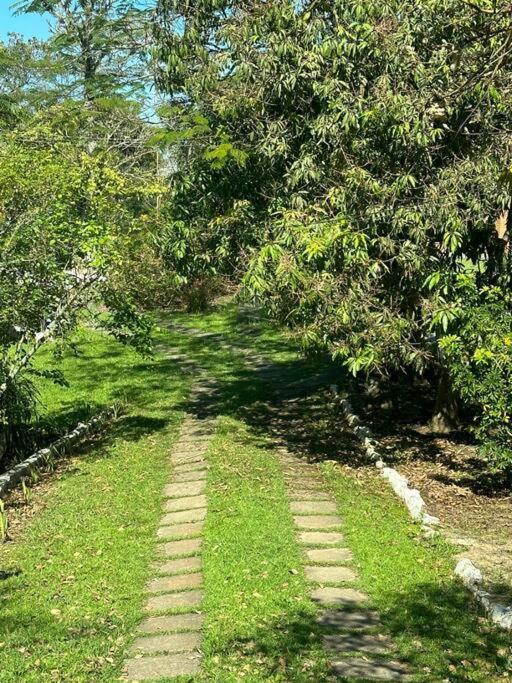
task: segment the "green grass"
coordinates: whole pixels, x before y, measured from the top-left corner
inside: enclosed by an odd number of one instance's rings
[[[123,658],[141,613],[144,586],[154,554],[155,532],[161,509],[161,488],[168,477],[167,454],[173,443],[186,402],[189,377],[179,373],[174,362],[160,355],[148,362],[102,335],[87,331],[83,356],[65,358],[64,369],[70,381],[70,389],[43,385],[42,396],[49,406],[42,418],[71,424],[81,410],[96,411],[118,399],[126,402],[127,412],[106,436],[74,456],[71,467],[55,480],[44,505],[15,544],[1,548],[3,567],[19,568],[21,574],[0,582],[0,682],[114,681],[119,678]],[[218,380],[219,394],[210,396],[204,410],[222,418],[209,451],[209,509],[205,527],[204,564],[207,615],[204,644],[204,672],[197,680],[231,683],[242,680],[254,683],[288,681],[318,683],[329,680],[305,580],[277,456],[271,444],[264,402],[280,409],[281,392],[272,393],[267,381],[237,355],[222,348],[218,339],[200,339],[163,327],[156,334],[157,345],[180,347]],[[325,463],[325,480],[337,499],[348,543],[355,555],[361,585],[381,613],[385,632],[392,634],[399,656],[411,662],[418,681],[503,681],[510,649],[510,637],[491,628],[453,577],[452,548],[440,541],[426,541],[383,481],[372,472]],[[276,364],[287,384],[320,367],[297,358],[295,347],[271,325],[238,316],[232,305],[203,316],[173,315],[173,320],[223,334],[234,344],[252,348]],[[304,417],[306,429],[295,430],[296,422],[284,423],[282,435],[289,449],[350,459],[352,446],[339,443],[328,411],[315,396],[293,403],[296,415]],[[47,351],[41,360],[48,368],[52,359]]]
[[[481,681],[501,680],[507,669],[507,659],[511,654],[510,635],[496,630],[480,614],[460,582],[453,575],[454,559],[451,547],[441,539],[428,541],[423,538],[417,525],[412,522],[403,506],[394,496],[385,482],[372,473],[358,479],[350,471],[327,463],[324,467],[326,479],[337,500],[344,519],[344,531],[359,569],[361,586],[366,591],[381,614],[383,624],[398,646],[401,654],[411,663],[418,680]]]
[[[141,615],[143,592],[154,550],[155,530],[161,511],[161,492],[168,475],[167,457],[181,419],[181,406],[187,383],[172,363],[161,358],[145,361],[128,349],[97,333],[87,332],[83,355],[78,358],[65,358],[64,366],[71,388],[44,387],[42,397],[49,402],[48,413],[58,417],[74,415],[74,404],[87,402],[99,408],[117,399],[125,400],[127,411],[100,442],[74,455],[72,468],[62,474],[47,493],[44,510],[39,511],[17,542],[1,547],[1,568],[16,569],[20,574],[0,582],[0,682],[7,683],[57,681],[113,681],[118,678],[125,648]],[[47,351],[41,362],[50,363]]]
[[[205,680],[227,683],[241,681],[325,681],[325,657],[321,654],[317,629],[314,622],[315,609],[309,599],[280,468],[274,452],[263,442],[257,442],[238,421],[227,418],[222,421],[218,435],[209,451],[211,467],[209,482],[209,514],[206,528],[204,559],[207,623],[205,642]]]

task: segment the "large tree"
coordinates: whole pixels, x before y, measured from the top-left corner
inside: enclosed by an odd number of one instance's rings
[[[147,22],[150,10],[149,3],[136,0],[19,0],[15,6],[22,12],[47,13],[50,17],[51,38],[50,43],[58,54],[68,78],[68,91],[70,95],[82,94],[89,102],[102,96],[142,94],[148,84],[147,67]]]
[[[506,176],[512,161],[512,17],[508,3],[501,0],[410,0],[349,0],[292,2],[251,0],[238,5],[207,0],[191,3],[160,0],[157,29],[161,62],[160,82],[189,121],[192,114],[203,116],[208,123],[198,135],[186,127],[176,152],[182,163],[175,185],[179,200],[175,210],[201,233],[217,234],[219,224],[229,231],[229,216],[242,200],[250,203],[245,213],[256,217],[259,247],[249,253],[245,290],[263,300],[272,312],[299,329],[306,345],[327,348],[354,372],[387,373],[394,369],[437,375],[440,381],[439,427],[449,422],[448,357],[441,352],[443,338],[463,332],[474,309],[486,305],[489,291],[505,305],[511,274],[508,246],[510,191]],[[234,223],[238,238],[256,231]],[[202,189],[185,197],[181,187]]]

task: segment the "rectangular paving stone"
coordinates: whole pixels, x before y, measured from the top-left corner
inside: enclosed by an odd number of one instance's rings
[[[388,637],[377,634],[372,634],[359,633],[355,634],[339,634],[327,635],[323,637],[323,643],[325,648],[330,651],[339,654],[348,654],[356,652],[362,652],[372,654],[385,654],[393,649],[392,642]]]
[[[207,498],[203,495],[199,495],[195,496],[192,496],[166,500],[164,504],[164,511],[169,512],[197,509],[198,508],[206,508],[207,504]]]
[[[323,610],[318,616],[316,620],[319,625],[328,628],[347,630],[375,628],[381,626],[380,618],[377,612],[372,610],[356,611],[352,611],[337,609],[332,610]]]
[[[409,671],[408,667],[402,663],[394,661],[372,661],[367,659],[357,658],[347,658],[331,663],[331,670],[343,679],[354,679],[368,681],[378,680],[381,681],[405,681],[410,680]]]
[[[290,504],[290,508],[292,513],[300,515],[317,514],[322,514],[337,513],[337,507],[335,503],[331,501],[294,500]]]
[[[306,556],[310,562],[322,564],[331,564],[344,563],[352,560],[353,558],[352,552],[347,548],[320,548],[316,549],[310,549],[306,550]]]
[[[296,527],[303,529],[326,529],[337,528],[341,526],[342,522],[341,518],[336,515],[310,515],[302,516],[296,515],[293,517]]]
[[[163,594],[149,598],[145,606],[145,611],[156,612],[179,608],[185,608],[194,609],[199,608],[203,598],[203,593],[200,589],[175,593]]]
[[[195,461],[174,466],[174,472],[177,473],[191,472],[203,469],[208,469],[208,463],[204,458],[200,458],[196,461]]]
[[[301,488],[301,487],[289,487],[289,496],[293,499],[304,501],[327,501],[331,499],[330,495],[322,491]]]
[[[165,562],[161,562],[153,564],[153,571],[158,574],[163,575],[169,575],[186,572],[193,571],[195,572],[200,570],[202,565],[202,561],[200,556],[191,556],[173,560],[169,560]]]
[[[192,539],[187,539],[176,541],[172,541],[160,544],[158,549],[163,556],[170,558],[177,556],[198,553],[201,547],[202,538],[196,538]]]
[[[174,615],[166,615],[149,617],[142,621],[138,628],[138,632],[150,634],[155,633],[179,631],[200,631],[204,622],[204,615],[201,613],[189,613]]]
[[[358,605],[368,600],[367,595],[357,590],[350,588],[320,587],[311,591],[311,599],[316,602],[322,605],[335,605],[341,607],[349,607]]]
[[[201,634],[197,632],[189,632],[185,633],[181,633],[165,635],[154,635],[142,636],[136,639],[130,649],[130,654],[135,654],[140,653],[145,654],[168,653],[188,652],[196,650],[200,647],[201,639]]]
[[[206,449],[202,451],[193,452],[187,453],[182,453],[178,455],[172,456],[170,459],[171,463],[175,468],[179,465],[189,465],[196,464],[204,460],[204,456]]]
[[[172,498],[176,498],[188,496],[192,496],[204,494],[206,486],[206,484],[203,480],[198,482],[194,482],[170,484],[165,487],[164,492],[167,497]]]
[[[204,521],[200,521],[198,522],[178,524],[167,526],[158,527],[157,534],[158,538],[164,538],[168,539],[177,538],[186,538],[200,535],[204,527]]]
[[[357,577],[354,571],[348,567],[340,566],[305,566],[305,575],[308,581],[323,584],[335,584],[355,581]]]
[[[126,663],[125,668],[127,680],[135,681],[150,680],[157,680],[163,678],[171,678],[179,676],[190,676],[200,673],[200,655],[194,653],[186,656],[177,654],[171,655],[152,656],[129,659]]]
[[[334,545],[343,541],[343,535],[338,532],[307,531],[304,531],[298,534],[300,542],[306,545]]]
[[[147,591],[151,593],[158,593],[174,591],[180,591],[195,588],[199,588],[202,584],[203,578],[201,573],[192,573],[188,574],[184,574],[154,578],[147,584]]]
[[[195,470],[195,471],[179,473],[175,473],[173,477],[173,482],[179,483],[184,482],[199,481],[203,481],[207,479],[208,474],[206,470]]]
[[[185,523],[203,521],[206,516],[207,508],[197,508],[195,509],[191,509],[178,511],[169,513],[163,516],[160,522],[161,526],[180,523]]]

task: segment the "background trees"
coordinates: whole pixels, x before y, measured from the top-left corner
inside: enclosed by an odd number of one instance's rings
[[[511,160],[511,16],[507,3],[430,0],[423,2],[262,2],[255,0],[234,7],[206,1],[188,5],[162,0],[159,6],[160,78],[186,116],[203,116],[207,124],[198,135],[191,126],[175,188],[186,182],[190,190],[185,202],[190,230],[216,238],[219,224],[229,229],[230,212],[246,201],[243,225],[233,225],[234,262],[242,255],[247,267],[243,282],[246,293],[261,300],[272,314],[299,330],[307,348],[326,348],[354,373],[388,374],[395,371],[425,375],[440,382],[436,428],[454,426],[450,380],[478,414],[480,435],[493,441],[499,432],[502,447],[510,438],[510,406],[503,408],[498,419],[490,419],[491,398],[481,377],[484,362],[507,396],[508,366],[505,329],[511,329],[508,210],[511,195],[507,178]],[[474,378],[473,390],[463,390],[462,376]],[[476,333],[476,319],[487,333]]]

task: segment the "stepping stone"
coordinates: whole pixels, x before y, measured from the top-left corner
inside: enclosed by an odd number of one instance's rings
[[[195,471],[178,473],[174,475],[173,480],[175,482],[184,482],[203,481],[207,479],[207,470],[197,470]]]
[[[165,495],[170,498],[174,498],[199,495],[203,494],[206,488],[206,485],[204,481],[195,482],[181,483],[167,485],[164,490]]]
[[[354,571],[349,568],[341,566],[330,566],[326,567],[318,566],[305,566],[305,575],[308,581],[323,584],[332,584],[350,582],[355,581],[357,577]]]
[[[409,680],[409,670],[407,666],[402,663],[394,661],[375,661],[359,658],[344,659],[331,663],[331,670],[343,679],[355,679],[367,681],[375,680],[388,681],[404,681]]]
[[[196,509],[188,509],[169,513],[163,516],[160,523],[162,525],[167,525],[181,523],[204,521],[206,514],[206,508],[198,508]]]
[[[203,578],[201,573],[193,573],[189,574],[184,574],[165,577],[159,577],[151,580],[147,587],[147,591],[151,593],[157,593],[173,591],[180,591],[195,588],[199,588],[202,584]]]
[[[199,648],[201,641],[201,634],[197,632],[188,632],[169,635],[157,635],[143,636],[136,639],[130,649],[131,654],[143,653],[144,654],[167,653],[190,652]]]
[[[326,493],[321,491],[301,488],[302,487],[297,487],[289,486],[289,494],[291,498],[303,501],[327,501],[331,500],[330,496]]]
[[[202,533],[204,526],[204,522],[200,521],[200,522],[177,524],[170,526],[162,526],[157,531],[158,538],[172,539],[173,538],[186,538],[196,536]]]
[[[297,500],[290,503],[290,508],[292,513],[300,515],[317,514],[322,514],[337,513],[337,507],[334,502],[326,501],[309,501],[311,500],[301,501]]]
[[[148,680],[155,680],[163,678],[171,678],[179,676],[190,676],[200,673],[200,654],[192,654],[187,656],[181,655],[172,655],[154,656],[129,659],[126,663],[126,676],[127,680],[135,681]]]
[[[332,610],[324,610],[319,615],[316,621],[320,625],[327,628],[332,628],[349,630],[356,629],[366,629],[379,627],[381,624],[378,613],[372,610],[360,611]]]
[[[311,599],[316,602],[323,605],[336,605],[342,607],[347,607],[356,606],[367,601],[367,595],[357,590],[350,588],[321,587],[311,591]]]
[[[338,532],[305,531],[299,534],[299,538],[300,542],[306,545],[333,545],[343,541],[343,535]]]
[[[353,558],[352,552],[347,548],[323,548],[319,549],[310,549],[306,551],[306,555],[309,561],[316,563],[323,564],[343,563],[352,560]]]
[[[145,610],[155,612],[184,607],[191,609],[199,608],[203,598],[203,591],[199,590],[192,590],[176,593],[172,593],[164,594],[149,598],[145,606]]]
[[[180,452],[179,454],[175,455],[170,458],[171,463],[175,466],[189,464],[195,464],[203,461],[206,449],[201,449],[188,452]]]
[[[170,560],[166,562],[154,564],[152,569],[159,574],[166,575],[180,573],[187,571],[193,571],[195,572],[200,570],[202,565],[202,561],[200,556],[192,556],[174,560]]]
[[[348,654],[356,652],[362,652],[372,654],[385,654],[394,648],[389,637],[369,634],[359,633],[357,634],[343,634],[327,635],[323,637],[323,643],[325,648],[330,651],[340,654]]]
[[[138,632],[145,633],[153,633],[179,631],[195,631],[201,629],[204,621],[204,616],[200,613],[185,613],[187,614],[169,615],[150,617],[141,622],[138,628]]]
[[[197,460],[197,462],[187,463],[181,465],[177,465],[173,468],[175,473],[180,473],[197,471],[203,469],[208,469],[208,465],[205,459],[202,458]]]
[[[293,517],[295,525],[299,528],[312,529],[326,529],[339,527],[342,523],[342,521],[340,517],[336,515],[308,515],[304,516],[295,516]]]
[[[174,499],[169,499],[164,502],[164,510],[168,512],[190,510],[200,508],[205,508],[207,504],[207,498],[203,495],[197,495],[199,496],[185,497]]]
[[[159,549],[164,557],[172,558],[172,557],[189,554],[195,554],[199,552],[201,547],[201,538],[196,538],[192,539],[186,539],[178,541],[173,541],[161,544]]]

